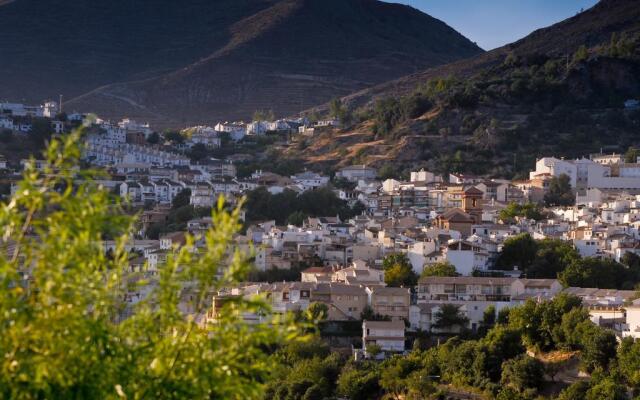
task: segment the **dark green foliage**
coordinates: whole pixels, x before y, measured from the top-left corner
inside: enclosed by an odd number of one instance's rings
[[[488,329],[494,326],[496,322],[496,309],[494,305],[490,305],[484,310],[483,315],[482,326],[486,329]]]
[[[559,279],[565,286],[592,287],[607,289],[633,289],[640,279],[637,268],[628,268],[621,264],[611,259],[603,259],[591,257],[587,257],[575,261],[571,264],[559,274]]]
[[[460,309],[461,305],[451,304],[442,304],[434,317],[433,327],[442,330],[448,330],[456,328],[465,330],[469,321],[469,320]]]
[[[392,319],[387,315],[383,315],[376,313],[375,314],[373,310],[369,305],[365,306],[361,314],[360,318],[361,320],[374,321],[389,321]]]
[[[279,378],[273,381],[268,385],[265,398],[277,400],[310,399],[321,399],[329,397],[334,393],[337,380],[339,376],[343,361],[337,353],[333,353],[325,357],[306,352],[301,358],[284,357],[289,361],[289,368],[283,372]]]
[[[180,144],[184,143],[184,138],[179,132],[175,131],[165,131],[163,134],[165,140],[168,141],[172,142],[174,144]]]
[[[640,341],[634,341],[633,338],[625,338],[622,342],[618,351],[617,358],[618,356],[618,367],[628,385],[637,389],[640,388]]]
[[[397,167],[393,164],[391,164],[387,163],[389,164],[384,164],[378,171],[378,178],[381,180],[394,179],[398,180],[401,179],[400,173],[397,169]]]
[[[271,283],[276,282],[281,282],[285,281],[290,282],[295,281],[299,281],[301,276],[301,270],[306,269],[306,265],[304,268],[296,266],[293,266],[289,269],[282,269],[272,268],[268,265],[266,271],[261,271],[255,270],[251,272],[248,277],[249,281],[256,282],[267,282]]]
[[[375,124],[373,130],[379,136],[384,137],[389,135],[396,126],[409,119],[418,117],[427,111],[432,105],[428,97],[424,94],[417,91],[414,94],[400,99],[390,98],[380,99],[374,104],[373,117]]]
[[[191,148],[187,154],[190,159],[195,162],[200,161],[208,157],[208,150],[206,146],[205,145],[201,143],[197,143]]]
[[[147,138],[147,142],[150,144],[158,144],[160,140],[160,135],[156,132],[152,132]]]
[[[260,187],[247,193],[246,209],[247,213],[246,217],[248,222],[275,220],[279,225],[288,222],[296,225],[301,224],[303,219],[308,216],[312,217],[323,216],[338,216],[342,219],[350,218],[361,213],[361,208],[352,208],[344,201],[338,198],[330,188],[325,187],[306,191],[299,195],[293,191],[289,190],[273,195],[268,192],[266,188]]]
[[[30,121],[33,129],[29,133],[29,139],[36,144],[41,145],[51,138],[51,136],[54,132],[51,125],[51,121],[47,118],[34,118]]]
[[[556,331],[561,324],[563,315],[575,308],[580,307],[581,303],[579,298],[572,296],[562,294],[557,296],[553,300],[537,303],[533,300],[528,300],[524,305],[511,309],[509,315],[509,327],[522,333],[523,343],[528,347],[544,350],[552,349],[562,343],[558,343]]]
[[[543,383],[544,367],[540,361],[525,354],[521,355],[505,362],[502,367],[502,376],[501,380],[502,384],[511,387],[521,394],[529,389],[540,389]]]
[[[346,106],[342,102],[339,98],[335,98],[330,101],[329,107],[329,116],[332,118],[338,119],[342,124],[347,126],[351,124],[353,117],[352,111]]]
[[[625,387],[621,385],[611,378],[607,377],[593,385],[590,388],[586,393],[585,400],[601,400],[605,399],[610,400],[627,400],[628,398]]]
[[[590,386],[589,382],[583,381],[576,381],[561,392],[558,397],[558,400],[569,400],[584,399],[588,390],[589,390]]]
[[[552,177],[550,181],[548,191],[544,197],[545,204],[548,206],[572,206],[575,202],[575,195],[571,187],[570,178],[567,174],[562,174],[558,177]]]
[[[518,266],[527,278],[547,278],[554,279],[571,264],[579,260],[579,255],[575,249],[566,241],[551,239],[546,239],[539,241],[535,241],[529,234],[523,233],[505,240],[503,248],[496,263],[496,267],[507,270],[511,270],[514,266]]]
[[[380,377],[380,373],[377,364],[370,362],[366,362],[358,365],[351,363],[346,364],[341,373],[337,383],[337,393],[351,400],[368,400],[377,397],[381,390],[379,383]]]
[[[512,270],[516,265],[520,271],[528,271],[535,259],[538,248],[537,242],[527,233],[523,233],[509,238],[504,241],[503,248],[496,263],[497,267],[507,270]]]
[[[172,201],[172,209],[176,209],[187,206],[191,203],[190,202],[191,190],[187,188],[182,190],[176,195]]]
[[[547,278],[552,279],[557,278],[559,273],[565,269],[569,265],[579,259],[579,255],[569,242],[556,239],[545,239],[538,242],[538,250],[535,258],[530,267],[530,271],[527,271],[527,278]]]
[[[611,331],[599,327],[593,324],[589,321],[584,321],[585,326],[582,329],[582,336],[580,342],[582,351],[581,356],[582,366],[587,372],[591,372],[597,369],[607,370],[610,361],[616,357],[616,353],[617,343],[615,334]]]

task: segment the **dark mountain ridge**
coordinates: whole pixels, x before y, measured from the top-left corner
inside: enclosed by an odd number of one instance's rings
[[[257,109],[272,109],[279,115],[290,114],[348,93],[426,68],[479,54],[482,50],[442,22],[407,6],[371,0],[191,0],[187,2],[114,0],[109,2],[92,2],[85,0],[18,0],[0,7],[0,20],[10,22],[0,28],[0,34],[9,39],[1,44],[0,71],[8,83],[0,94],[2,98],[24,98],[35,101],[63,93],[69,99],[68,107],[82,111],[94,111],[108,117],[129,116],[167,125],[178,125],[249,117]],[[27,26],[19,23],[27,16],[35,21]],[[35,13],[36,8],[53,11]]]
[[[346,102],[359,106],[379,97],[405,95],[411,93],[416,87],[430,79],[450,76],[467,77],[502,63],[506,55],[511,53],[522,56],[544,54],[560,57],[572,55],[580,45],[592,47],[609,41],[613,33],[626,32],[631,35],[640,33],[640,3],[636,0],[602,0],[593,7],[555,24],[535,31],[520,40],[467,59],[431,68],[371,87],[344,97]],[[327,106],[320,106],[317,110],[324,110]]]

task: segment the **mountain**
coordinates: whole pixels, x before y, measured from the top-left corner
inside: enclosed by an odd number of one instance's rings
[[[330,99],[433,66],[480,54],[482,50],[444,23],[410,7],[371,0],[193,0],[179,2],[164,0],[113,0],[105,3],[83,0],[17,0],[0,5],[0,35],[4,38],[0,45],[0,74],[4,77],[0,97],[36,101],[64,93],[68,110],[93,111],[108,117],[129,116],[167,125],[181,125],[187,123],[211,123],[221,119],[247,119],[256,110],[272,108],[277,115],[292,114]]]
[[[326,133],[287,149],[284,153],[288,158],[331,168],[352,163],[366,163],[381,166],[386,165],[400,173],[420,166],[444,173],[454,171],[501,177],[523,176],[539,156],[550,155],[577,157],[604,149],[623,152],[630,146],[640,146],[640,111],[624,109],[624,100],[640,98],[640,9],[636,0],[602,0],[595,6],[553,26],[538,30],[516,42],[471,58],[424,70],[347,96],[342,99],[345,108],[350,108],[354,121],[347,129]],[[320,113],[328,111],[327,105],[313,110]]]

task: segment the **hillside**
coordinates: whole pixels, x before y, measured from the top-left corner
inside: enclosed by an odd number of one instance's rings
[[[555,25],[537,31],[514,43],[469,59],[422,71],[343,98],[343,104],[350,109],[354,122],[342,131],[326,132],[315,139],[296,144],[286,151],[288,157],[327,167],[355,163],[389,164],[400,172],[420,165],[441,172],[456,171],[503,177],[517,176],[533,166],[536,156],[553,155],[573,157],[601,150],[625,151],[627,146],[640,144],[640,113],[624,109],[624,100],[640,97],[640,8],[634,0],[603,0],[595,7]],[[320,107],[314,111],[324,112],[328,108]]]
[[[178,125],[248,117],[257,109],[273,109],[278,115],[289,114],[349,93],[423,69],[479,54],[482,50],[442,22],[407,6],[371,0],[191,0],[187,2],[118,0],[106,2],[92,2],[85,0],[18,0],[0,6],[0,35],[5,38],[0,45],[0,68],[4,84],[0,97],[36,101],[63,93],[68,100],[66,108],[97,112],[108,117],[130,116],[166,125]],[[22,23],[28,16],[30,24]]]

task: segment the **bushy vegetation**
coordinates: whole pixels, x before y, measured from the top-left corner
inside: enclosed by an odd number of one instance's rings
[[[121,313],[128,304],[123,298],[125,288],[145,283],[127,272],[129,254],[123,249],[133,234],[133,220],[123,212],[117,199],[94,180],[98,175],[90,170],[75,171],[80,155],[80,136],[77,132],[51,142],[45,154],[48,164],[44,171],[37,171],[33,165],[27,167],[15,195],[0,207],[0,223],[5,251],[0,253],[0,352],[4,356],[0,368],[0,397],[16,399],[100,399],[262,398],[267,381],[273,373],[271,351],[286,342],[296,342],[302,333],[290,318],[274,318],[270,324],[245,325],[241,316],[246,310],[271,315],[268,304],[260,300],[237,300],[220,311],[219,324],[201,325],[192,317],[186,318],[180,310],[181,302],[186,301],[198,316],[210,306],[209,293],[236,283],[251,269],[247,254],[234,250],[233,236],[240,229],[239,210],[227,213],[221,201],[212,214],[214,228],[198,238],[188,236],[185,245],[170,252],[147,299],[138,303],[127,318]],[[116,238],[116,249],[108,255],[100,244],[105,236]],[[183,298],[185,282],[192,288],[191,301]],[[195,239],[201,239],[207,245],[195,252]],[[30,280],[22,279],[26,270]]]
[[[383,261],[383,268],[385,272],[385,282],[388,286],[397,287],[412,287],[417,284],[418,276],[413,270],[412,266],[405,253],[394,253],[385,257]]]
[[[505,223],[515,223],[517,218],[531,219],[536,221],[540,221],[545,217],[544,212],[540,206],[536,204],[530,203],[523,204],[513,203],[509,203],[506,208],[500,211],[499,218]]]
[[[624,110],[623,103],[626,99],[640,97],[633,75],[640,64],[640,37],[612,35],[611,44],[589,48],[580,47],[569,57],[535,53],[508,53],[502,62],[479,70],[473,75],[460,79],[451,76],[429,79],[406,96],[380,98],[367,111],[367,119],[373,123],[372,131],[376,139],[387,139],[390,143],[404,136],[415,137],[412,144],[420,149],[414,161],[423,161],[430,170],[439,173],[460,172],[505,177],[524,177],[537,157],[550,154],[559,154],[569,157],[577,157],[597,151],[604,146],[617,146],[621,152],[631,145],[639,146],[633,133],[640,127],[640,111]],[[604,69],[627,77],[628,85],[610,84],[600,74]],[[549,199],[556,202],[562,198]]]
[[[535,240],[528,234],[524,233],[505,240],[502,251],[496,262],[497,268],[511,270],[516,265],[527,278],[540,278],[559,279],[564,286],[591,287],[610,289],[623,289],[630,290],[635,289],[640,281],[640,257],[631,253],[626,253],[620,263],[613,260],[590,257],[581,257],[573,247],[565,241],[553,239]]]
[[[358,203],[352,208],[347,203],[337,197],[333,190],[327,187],[309,190],[299,194],[289,189],[274,195],[268,192],[266,188],[260,187],[247,193],[246,208],[247,212],[246,217],[248,222],[274,220],[279,224],[292,223],[299,226],[306,217],[329,216],[339,216],[344,220],[360,214],[363,210],[362,204]]]
[[[423,270],[421,274],[421,278],[434,276],[447,277],[454,277],[459,275],[456,270],[454,265],[453,265],[447,261],[436,263],[435,264],[425,265]]]
[[[455,336],[439,346],[423,349],[417,347],[407,356],[393,356],[382,362],[364,361],[357,362],[327,352],[326,347],[319,345],[313,347],[297,346],[282,349],[277,357],[286,361],[279,372],[279,377],[270,387],[272,398],[312,398],[317,393],[323,398],[342,396],[348,399],[369,399],[390,398],[429,399],[444,398],[451,385],[457,392],[482,393],[488,398],[509,399],[533,399],[540,395],[540,391],[553,377],[558,366],[527,354],[526,349],[536,352],[549,351],[577,352],[580,362],[580,369],[593,375],[590,380],[577,382],[558,394],[560,399],[590,398],[595,399],[614,398],[626,399],[626,387],[639,388],[640,380],[637,370],[640,357],[640,343],[626,339],[619,348],[612,332],[594,325],[578,299],[570,296],[560,296],[553,300],[537,303],[532,300],[519,307],[514,308],[496,320],[488,321],[484,336],[468,341]],[[294,392],[300,397],[292,397]]]

